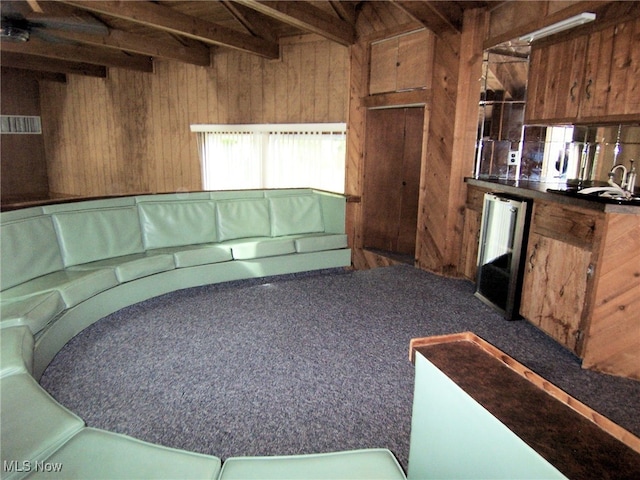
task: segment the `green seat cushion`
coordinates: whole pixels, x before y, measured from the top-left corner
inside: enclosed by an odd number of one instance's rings
[[[1,446],[1,459],[3,467],[3,480],[25,475],[10,468],[13,461],[22,467],[24,461],[33,464],[37,461],[43,461],[77,432],[84,427],[84,422],[78,417],[59,404],[27,373],[4,376],[0,380],[1,420],[2,427]]]
[[[295,239],[295,248],[298,253],[306,253],[347,248],[347,234],[313,234],[311,235],[305,236]]]
[[[369,480],[406,480],[404,472],[391,452],[385,449],[367,449],[361,450],[292,456],[262,457],[236,457],[225,460],[219,480]]]
[[[173,256],[166,254],[147,255],[142,253],[106,259],[81,265],[70,267],[69,270],[76,271],[85,271],[106,268],[112,268],[114,271],[119,282],[123,283],[157,273],[174,269],[175,265],[173,260]]]
[[[142,203],[138,205],[145,249],[151,249],[213,242],[217,241],[216,226],[216,218],[215,201],[190,201],[150,202]]]
[[[31,374],[33,365],[33,355],[34,341],[33,336],[27,327],[21,326],[19,327],[3,328],[0,332],[0,377],[11,375],[18,373],[24,373]]]
[[[47,464],[63,466],[59,472],[38,472],[32,478],[55,479],[102,479],[107,480],[132,479],[165,479],[169,480],[216,479],[220,470],[221,460],[215,457],[179,450],[152,444],[123,435],[91,428],[84,428],[47,459]]]
[[[147,251],[147,255],[164,254],[169,254],[173,255],[175,264],[177,268],[182,268],[200,265],[219,263],[233,260],[232,252],[230,247],[214,244],[203,244],[199,245],[190,245],[178,247],[163,248]]]
[[[5,290],[35,278],[64,268],[53,223],[48,216],[38,216],[4,223],[0,229],[0,263],[2,267],[0,271],[1,289]]]
[[[294,240],[290,238],[276,238],[265,237],[261,238],[242,239],[225,242],[224,245],[231,247],[233,258],[237,260],[245,260],[266,257],[291,254],[295,252]]]
[[[287,195],[289,196],[273,197],[269,198],[271,226],[272,236],[280,236],[307,233],[323,232],[324,228],[320,203],[318,197],[314,195]]]
[[[98,209],[86,211],[77,211],[57,213],[52,215],[58,236],[65,267],[88,263],[108,258],[119,257],[144,251],[137,207],[132,207]]]
[[[266,198],[250,198],[252,199],[232,200],[222,200],[216,202],[218,241],[225,241],[239,238],[262,237],[267,237],[271,236],[271,226],[269,216],[269,207]]]
[[[65,304],[63,299],[59,292],[54,290],[37,294],[24,298],[15,299],[2,302],[0,306],[0,313],[2,329],[9,326],[26,325],[34,335],[44,328],[48,323],[65,309]]]
[[[75,270],[64,270],[51,273],[34,279],[2,292],[3,301],[13,299],[21,299],[54,290],[59,292],[67,308],[70,308],[91,297],[118,284],[118,280],[113,269],[105,268],[104,269],[83,271]]]

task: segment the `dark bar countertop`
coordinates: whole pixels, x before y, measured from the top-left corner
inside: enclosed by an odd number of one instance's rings
[[[512,196],[527,199],[540,200],[591,209],[607,213],[620,213],[640,215],[640,201],[628,202],[602,199],[576,193],[576,186],[564,181],[548,182],[521,180],[493,179],[484,179],[468,177],[464,181],[469,185]],[[603,181],[589,186],[607,186]]]

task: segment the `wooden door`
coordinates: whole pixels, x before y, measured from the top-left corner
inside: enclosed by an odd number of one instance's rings
[[[398,236],[397,251],[413,255],[415,253],[419,198],[420,176],[424,122],[424,108],[406,108],[405,113],[403,162],[401,184],[402,191],[398,224]]]
[[[363,210],[364,214],[363,237],[364,247],[411,255],[415,254],[415,242],[417,227],[420,168],[421,162],[424,115],[424,108],[394,108],[367,111],[367,121],[365,145]]]

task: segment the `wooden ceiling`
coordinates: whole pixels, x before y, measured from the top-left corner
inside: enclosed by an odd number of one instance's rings
[[[28,41],[13,41],[4,37],[0,43],[0,63],[3,67],[16,68],[61,74],[79,74],[105,77],[108,68],[113,67],[152,72],[154,59],[168,59],[203,66],[210,65],[212,54],[217,49],[235,49],[269,59],[278,59],[280,38],[312,33],[346,46],[353,44],[357,38],[356,24],[359,12],[365,2],[329,0],[317,1],[267,1],[245,0],[195,1],[88,1],[3,0],[0,4],[3,30],[10,27],[26,30],[29,35]],[[463,11],[468,8],[486,7],[504,2],[476,1],[411,1],[386,2],[437,34],[461,31]]]

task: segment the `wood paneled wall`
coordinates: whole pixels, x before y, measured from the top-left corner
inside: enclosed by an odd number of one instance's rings
[[[604,238],[600,245],[600,270],[594,290],[592,320],[587,334],[582,367],[640,380],[640,329],[638,325],[638,312],[640,308],[640,216],[631,214],[607,214]]]
[[[3,134],[0,143],[1,158],[0,163],[0,172],[2,203],[18,200],[33,200],[46,199],[48,195],[48,184],[46,164],[44,156],[44,144],[42,135],[32,134]],[[41,115],[38,88],[38,76],[30,72],[21,70],[2,68],[1,95],[1,113],[5,115],[14,115],[37,116]]]
[[[280,60],[268,60],[233,51],[221,51],[213,56],[212,67],[201,67],[174,62],[157,62],[153,74],[110,68],[107,80],[70,75],[67,84],[41,82],[41,97],[44,135],[51,190],[55,196],[127,194],[141,192],[166,192],[202,189],[196,134],[190,132],[190,125],[197,123],[289,123],[346,121],[348,90],[348,49],[313,35],[283,39]]]
[[[481,9],[465,10],[463,32],[459,35],[442,35],[437,39],[432,88],[431,116],[424,148],[427,153],[421,176],[421,188],[416,251],[417,265],[425,269],[448,275],[457,276],[461,274],[460,262],[463,249],[464,212],[466,200],[466,185],[463,178],[473,175],[478,112],[478,100],[481,91],[482,53],[482,42],[486,31],[488,19],[486,12]]]
[[[443,274],[460,275],[459,267],[462,245],[466,191],[464,177],[472,175],[480,89],[482,47],[487,25],[487,13],[483,10],[470,10],[465,13],[465,25],[462,34],[443,34],[436,38],[433,59],[426,49],[420,50],[421,60],[427,64],[428,76],[424,126],[415,256],[416,265],[421,268]],[[359,41],[351,50],[351,84],[349,118],[349,139],[347,157],[347,193],[359,198],[364,195],[364,150],[367,116],[363,101],[369,92],[369,51],[372,42],[411,30],[415,27],[410,18],[391,15],[392,11],[378,12],[379,8],[390,9],[392,5],[366,2],[358,17]],[[363,226],[368,220],[363,213],[364,197],[361,203],[350,203],[347,212],[348,228],[352,232],[353,263],[358,268],[367,268],[379,265],[363,251]],[[393,95],[388,95],[389,100],[394,101]]]

